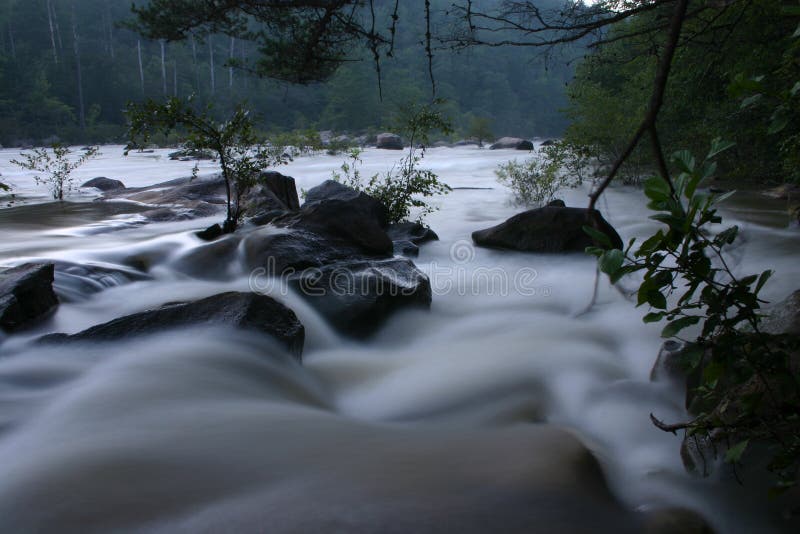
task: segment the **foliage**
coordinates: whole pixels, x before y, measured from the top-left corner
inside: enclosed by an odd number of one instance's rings
[[[437,131],[448,134],[452,131],[449,121],[436,107],[442,101],[434,101],[433,105],[407,105],[399,114],[398,122],[395,129],[409,141],[408,151],[398,164],[385,173],[373,175],[366,185],[363,184],[359,169],[361,151],[357,149],[351,150],[346,161],[340,166],[342,173],[334,172],[332,178],[356,189],[361,190],[379,200],[387,209],[391,223],[407,220],[413,210],[417,210],[417,221],[421,222],[427,214],[433,212],[436,208],[428,204],[423,198],[439,194],[446,194],[451,190],[449,186],[440,182],[437,175],[431,170],[420,168],[420,163],[424,157],[425,147],[430,141],[430,134]]]
[[[187,148],[195,150],[212,150],[218,158],[226,188],[227,216],[223,227],[226,232],[234,231],[244,213],[243,197],[258,182],[262,169],[286,163],[293,157],[282,146],[264,144],[256,134],[248,111],[239,105],[227,122],[218,122],[211,118],[208,109],[197,111],[192,106],[192,99],[184,100],[170,98],[164,104],[149,100],[142,104],[129,103],[127,113],[130,123],[126,153],[146,142],[155,131],[167,133],[178,128],[185,130]]]
[[[470,122],[467,132],[467,137],[472,138],[477,140],[480,147],[482,147],[485,141],[491,141],[495,138],[491,128],[491,120],[486,117],[473,117]]]
[[[581,151],[562,143],[558,142],[548,146],[540,147],[532,156],[521,163],[515,160],[499,165],[495,172],[500,182],[508,186],[514,194],[515,203],[522,206],[539,207],[553,200],[558,192],[565,187],[573,187],[581,182],[588,164]]]
[[[69,193],[73,187],[73,179],[71,173],[90,159],[98,155],[98,147],[87,147],[78,159],[71,161],[69,156],[72,152],[69,147],[54,143],[50,151],[44,148],[34,149],[30,152],[21,154],[23,161],[13,159],[10,163],[29,170],[44,173],[44,176],[35,175],[36,183],[48,185],[54,199],[63,200],[65,193]]]
[[[781,485],[793,484],[800,464],[800,424],[796,412],[800,394],[800,376],[791,362],[800,347],[797,338],[767,335],[760,330],[760,292],[773,272],[768,271],[738,278],[726,262],[725,249],[735,242],[739,228],[735,226],[712,232],[722,221],[716,207],[732,193],[717,195],[697,191],[700,182],[713,176],[717,167],[714,159],[733,145],[716,139],[705,159],[698,162],[689,151],[676,152],[672,160],[680,172],[673,184],[659,177],[647,179],[644,191],[649,200],[648,208],[656,212],[651,218],[666,225],[633,250],[634,238],[625,250],[590,247],[587,251],[599,257],[599,267],[615,283],[625,275],[642,272],[644,276],[637,293],[637,305],[649,305],[652,311],[643,317],[645,322],[668,321],[661,332],[664,338],[676,337],[687,328],[697,325],[699,331],[683,357],[687,370],[700,379],[693,408],[697,415],[690,422],[678,425],[665,425],[654,418],[657,425],[666,430],[685,429],[688,436],[702,436],[727,445],[726,461],[738,462],[749,443],[765,442],[773,452],[770,468],[777,473]],[[610,245],[607,236],[588,226],[585,230],[602,244]]]

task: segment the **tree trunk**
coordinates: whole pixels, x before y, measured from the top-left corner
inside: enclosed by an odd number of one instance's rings
[[[52,18],[55,30],[56,39],[58,43],[58,47],[63,53],[63,43],[60,31],[60,26],[58,22],[58,17],[56,11],[55,6],[51,4]]]
[[[77,28],[77,24],[75,15],[74,4],[72,5],[72,21],[73,41],[73,45],[76,62],[77,79],[78,89],[79,113],[79,122],[81,130],[85,132],[85,117],[84,100],[82,84],[82,76],[79,43],[79,38]]]
[[[215,92],[215,83],[214,60],[214,54],[212,40],[210,35],[209,37],[209,45],[210,67],[210,74],[211,94],[213,95]]]
[[[107,22],[108,40],[108,49],[111,59],[114,60],[115,58],[115,54],[113,38],[113,21],[111,13],[110,6],[108,0],[105,0],[105,14]]]
[[[173,61],[173,96],[176,97],[178,96],[178,87],[177,66],[177,61]]]
[[[229,79],[229,89],[233,89],[233,70],[232,61],[234,60],[235,44],[235,38],[231,36],[230,40],[229,57],[229,65],[228,69]]]
[[[195,90],[199,92],[200,90],[200,74],[198,69],[197,60],[197,52],[196,41],[193,34],[190,34],[190,40],[192,52],[193,67],[193,71],[195,80]]]
[[[138,61],[140,80],[142,95],[144,96],[145,92],[144,77],[143,66],[142,62],[141,41],[137,39],[137,47]]]
[[[159,42],[160,43],[161,59],[162,84],[162,88],[164,96],[168,95],[167,94],[166,65],[165,67],[165,42],[162,38]]]
[[[46,0],[46,6],[48,21],[50,38],[54,60],[57,65],[58,62],[58,49],[57,51],[52,11],[51,0]]]
[[[9,41],[11,56],[13,60],[16,60],[16,50],[13,32],[12,27],[9,21],[7,27],[8,29]]]

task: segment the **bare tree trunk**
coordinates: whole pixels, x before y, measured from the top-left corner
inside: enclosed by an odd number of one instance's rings
[[[79,39],[75,14],[74,3],[72,9],[72,22],[73,42],[73,46],[76,62],[79,108],[79,122],[81,130],[85,131],[85,116],[84,101],[82,83],[82,76],[79,45]]]
[[[141,41],[137,39],[137,46],[138,62],[140,79],[142,95],[146,94],[145,93],[144,76],[142,60]]]
[[[54,29],[54,25],[52,13],[51,0],[46,0],[46,6],[48,21],[50,37],[51,42],[54,61],[57,65],[58,61],[58,51],[56,47],[55,33]]]
[[[177,70],[177,61],[173,61],[173,96],[176,97],[178,96],[178,91]]]
[[[212,96],[215,92],[215,83],[214,60],[214,54],[212,40],[210,35],[209,37],[209,45],[210,67],[210,76],[211,90]]]
[[[228,69],[229,79],[229,89],[233,89],[233,67],[231,62],[234,60],[235,44],[235,38],[231,36],[230,40],[229,55],[229,65]]]
[[[12,59],[16,61],[16,50],[13,32],[12,27],[10,22],[8,22],[7,26],[9,38],[10,50]]]
[[[54,24],[56,39],[58,43],[58,48],[63,52],[64,47],[60,31],[60,27],[56,10],[54,4],[53,6],[52,2],[50,7],[52,15],[52,19]]]
[[[110,6],[108,0],[105,0],[105,14],[107,22],[108,40],[108,48],[111,59],[113,60],[115,59],[115,55],[113,37],[114,39],[113,30],[113,21],[111,13]]]
[[[167,93],[166,68],[165,63],[165,42],[162,38],[159,42],[160,43],[161,59],[162,84],[163,93],[166,97]]]
[[[193,70],[195,81],[195,90],[198,91],[200,90],[200,76],[197,63],[197,52],[196,41],[193,34],[190,34],[190,40],[192,52],[193,66]]]

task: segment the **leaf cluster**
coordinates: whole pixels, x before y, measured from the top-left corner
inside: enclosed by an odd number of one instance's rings
[[[74,180],[71,175],[72,171],[82,166],[85,162],[99,154],[99,147],[87,147],[77,159],[71,159],[72,150],[68,147],[60,144],[53,144],[50,150],[43,148],[37,148],[21,154],[22,160],[12,159],[11,163],[25,169],[45,174],[35,176],[36,182],[48,186],[54,199],[63,200],[64,196],[71,191],[74,186]]]

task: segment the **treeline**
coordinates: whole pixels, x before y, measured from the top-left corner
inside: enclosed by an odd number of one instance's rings
[[[258,127],[266,131],[309,129],[362,132],[387,128],[397,107],[431,99],[432,84],[423,47],[424,15],[415,4],[403,2],[393,58],[382,60],[380,92],[375,66],[367,51],[339,69],[329,82],[303,87],[256,77],[243,68],[259,56],[254,44],[224,35],[193,38],[182,42],[149,41],[123,26],[131,17],[130,0],[4,0],[0,12],[0,143],[7,145],[31,144],[58,140],[79,143],[121,142],[125,131],[124,107],[128,101],[194,94],[201,105],[210,103],[221,116],[230,112],[239,101],[256,112]],[[555,56],[534,55],[528,50],[474,49],[456,53],[443,47],[434,51],[434,78],[437,96],[445,98],[458,135],[463,135],[474,118],[487,118],[496,135],[547,136],[560,134],[567,124],[560,111],[566,103],[564,86],[573,73],[569,63],[579,52],[574,48],[562,50]],[[432,1],[436,29],[446,26],[448,0]],[[390,10],[389,3],[379,3],[378,9]]]
[[[719,158],[721,174],[754,182],[797,181],[800,177],[800,41],[800,6],[772,0],[754,0],[723,5],[706,16],[693,18],[686,22],[666,90],[664,105],[658,119],[658,129],[667,157],[677,150],[686,149],[699,156],[707,153],[713,139],[720,138],[737,144]],[[588,146],[601,161],[609,164],[619,156],[644,116],[652,90],[658,58],[651,39],[643,30],[657,25],[669,14],[657,9],[637,16],[615,27],[607,39],[611,42],[578,64],[574,81],[570,84],[568,114],[572,120],[565,137],[577,145]],[[654,171],[654,165],[649,142],[645,139],[624,166],[623,178],[633,181]],[[617,35],[643,35],[614,42]]]

